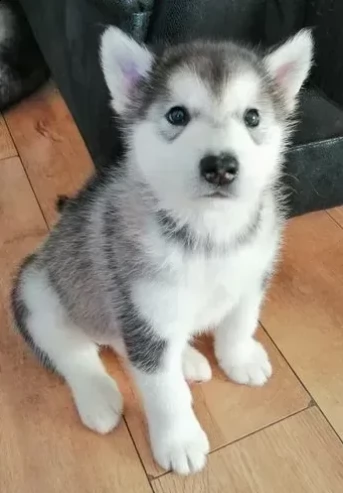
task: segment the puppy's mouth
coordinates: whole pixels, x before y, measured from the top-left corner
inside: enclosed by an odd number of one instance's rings
[[[217,190],[213,192],[205,195],[204,197],[206,198],[219,199],[228,199],[230,195],[229,193],[221,190]]]
[[[226,201],[231,200],[237,198],[237,193],[238,191],[236,186],[232,185],[228,186],[218,186],[203,188],[198,196],[202,200],[207,200],[212,199],[210,200],[216,202],[226,200]]]

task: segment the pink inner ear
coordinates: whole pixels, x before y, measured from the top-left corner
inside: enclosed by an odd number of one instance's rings
[[[283,85],[287,82],[287,79],[289,75],[293,68],[294,64],[291,62],[289,62],[279,67],[276,73],[276,77],[275,77],[278,84],[282,86]]]
[[[137,83],[141,77],[138,71],[136,66],[132,63],[126,62],[128,63],[124,63],[122,68],[123,74],[125,78],[128,92],[129,91],[131,91]]]

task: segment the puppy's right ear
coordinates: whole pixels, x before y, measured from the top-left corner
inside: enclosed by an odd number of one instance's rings
[[[124,112],[130,100],[131,94],[139,80],[147,76],[153,61],[153,56],[145,47],[140,45],[132,38],[119,29],[114,27],[110,27],[102,34],[100,51],[102,68],[107,86],[111,96],[113,109],[120,115]]]

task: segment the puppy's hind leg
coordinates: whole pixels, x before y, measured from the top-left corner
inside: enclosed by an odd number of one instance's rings
[[[98,347],[82,330],[70,321],[56,294],[50,284],[44,272],[29,265],[22,271],[15,287],[12,301],[15,317],[21,332],[37,354],[41,356],[65,378],[70,387],[81,419],[86,426],[99,433],[106,433],[112,430],[117,424],[120,418],[122,409],[122,398],[115,382],[107,373],[98,355]],[[18,319],[19,311],[22,316]]]

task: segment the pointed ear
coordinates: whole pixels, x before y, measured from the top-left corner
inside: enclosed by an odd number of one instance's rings
[[[264,60],[268,71],[274,79],[283,92],[286,100],[287,105],[290,111],[294,108],[297,94],[308,75],[311,67],[313,52],[313,40],[310,30],[304,29],[288,40],[279,47],[266,56]]]
[[[122,114],[129,102],[133,90],[138,81],[146,76],[150,69],[153,61],[153,56],[145,47],[140,45],[118,28],[110,27],[102,34],[100,51],[102,68],[105,80],[109,90],[112,100],[112,107],[118,114]]]

